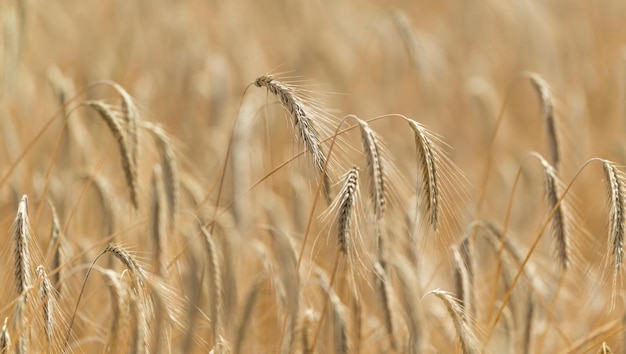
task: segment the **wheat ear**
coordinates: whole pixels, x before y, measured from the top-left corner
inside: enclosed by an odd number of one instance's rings
[[[151,227],[151,232],[154,245],[154,252],[153,256],[154,262],[154,272],[162,277],[166,271],[162,261],[163,257],[163,243],[167,227],[166,225],[165,194],[163,185],[161,168],[158,164],[153,167],[152,184],[152,204]]]
[[[464,354],[476,354],[480,353],[480,343],[468,323],[466,314],[464,309],[459,302],[453,295],[447,292],[439,290],[434,290],[426,294],[432,294],[436,296],[444,303],[453,322],[461,343],[462,350]]]
[[[351,229],[352,221],[358,195],[358,182],[359,176],[357,167],[353,167],[346,175],[344,184],[338,196],[338,213],[336,225],[339,243],[339,247],[342,253],[348,256],[351,240]]]
[[[61,283],[60,281],[62,272],[60,267],[62,263],[62,247],[61,228],[59,218],[55,208],[51,201],[49,203],[51,208],[52,220],[52,225],[50,233],[50,239],[49,254],[52,253],[51,269],[55,271],[52,277],[51,283],[57,291],[59,294],[61,290]]]
[[[221,269],[216,246],[213,237],[205,227],[201,225],[200,228],[203,236],[208,262],[210,278],[209,277],[210,285],[209,284],[211,300],[210,316],[212,323],[212,333],[214,346],[218,343],[220,327],[222,323],[221,318],[221,310],[223,307],[223,295]]]
[[[17,215],[13,224],[13,232],[12,232],[15,244],[14,255],[14,274],[18,295],[24,294],[25,303],[28,299],[27,289],[31,286],[31,259],[29,247],[29,242],[31,238],[31,231],[27,209],[28,199],[26,195],[23,195],[18,207]]]
[[[554,168],[544,159],[539,155],[537,155],[544,169],[544,175],[546,195],[547,200],[550,210],[555,209],[554,215],[551,220],[552,227],[557,243],[557,251],[559,262],[561,269],[565,270],[569,267],[570,259],[569,234],[569,224],[568,226],[569,214],[568,205],[563,201],[559,203],[561,197],[561,183]]]
[[[120,152],[122,167],[124,171],[126,180],[129,190],[131,201],[136,210],[138,207],[138,195],[137,168],[132,153],[131,147],[128,141],[127,135],[112,108],[108,105],[99,101],[88,101],[84,104],[95,110],[105,122],[117,141]]]
[[[422,125],[411,119],[406,119],[414,133],[418,166],[421,173],[422,186],[421,190],[424,195],[426,214],[433,229],[437,230],[439,222],[440,204],[440,190],[438,178],[437,161],[437,157],[436,148],[431,140],[431,134]]]
[[[625,180],[624,175],[611,161],[603,160],[603,168],[608,187],[609,204],[610,208],[609,237],[609,252],[613,258],[612,266],[613,270],[613,279],[612,302],[615,300],[616,292],[617,280],[623,266],[624,250],[624,237],[626,217],[626,211]]]
[[[42,265],[39,265],[36,270],[36,272],[40,282],[39,289],[40,300],[42,301],[42,308],[44,323],[44,333],[47,341],[49,342],[53,339],[55,322],[53,310],[52,287],[51,283]]]
[[[374,206],[374,215],[377,221],[383,219],[386,206],[386,179],[383,170],[383,158],[381,155],[381,151],[376,133],[370,127],[367,122],[357,118],[360,130],[363,149],[364,150],[368,167],[368,172],[370,176],[370,197]]]
[[[533,87],[537,93],[540,99],[547,130],[549,146],[551,155],[551,163],[558,171],[561,163],[556,123],[554,112],[554,107],[552,94],[548,83],[536,73],[529,73],[529,78]]]
[[[465,311],[461,314],[471,313],[471,304],[473,303],[472,292],[472,286],[467,265],[460,251],[456,249],[453,249],[454,261],[454,276],[456,291],[460,304],[464,307]]]
[[[329,204],[331,200],[330,191],[330,178],[325,170],[326,162],[326,156],[321,145],[321,139],[319,134],[315,127],[315,123],[312,117],[313,109],[306,104],[304,99],[299,95],[296,88],[275,78],[271,75],[265,75],[258,76],[254,82],[257,87],[266,87],[268,91],[277,97],[282,105],[289,113],[293,119],[293,125],[297,128],[300,138],[313,157],[316,167],[320,173],[324,173],[324,190],[326,198]]]
[[[607,342],[603,342],[600,348],[599,349],[596,353],[599,354],[612,354],[613,352],[610,348],[606,343]]]
[[[109,244],[104,251],[106,253],[110,253],[116,257],[130,272],[132,279],[133,286],[133,290],[137,295],[140,291],[144,290],[146,274],[145,270],[139,264],[131,254],[119,245]]]
[[[161,126],[147,122],[142,122],[141,126],[149,131],[153,136],[161,156],[161,161],[163,181],[168,208],[169,226],[170,230],[173,230],[175,225],[175,216],[178,210],[180,183],[180,174],[173,143],[170,137]]]

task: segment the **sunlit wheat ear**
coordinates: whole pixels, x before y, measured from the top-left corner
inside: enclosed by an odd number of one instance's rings
[[[477,354],[481,352],[481,348],[480,343],[472,329],[468,323],[464,308],[460,304],[458,300],[451,294],[447,292],[439,290],[435,290],[427,293],[426,295],[432,294],[436,296],[444,303],[453,322],[457,333],[459,337],[462,349],[464,354]]]
[[[137,128],[139,116],[137,109],[132,98],[125,89],[124,89],[119,85],[115,84],[114,86],[121,96],[121,103],[122,117],[126,122],[131,151],[131,155],[133,159],[133,163],[137,166],[138,152],[138,135]]]
[[[541,101],[542,109],[546,125],[552,165],[555,169],[559,170],[561,161],[560,156],[559,143],[554,109],[553,98],[550,88],[547,82],[536,73],[528,73],[531,82]]]
[[[383,305],[385,326],[392,351],[397,350],[393,318],[393,311],[392,304],[393,294],[389,277],[386,270],[386,264],[383,262],[375,262],[374,269],[377,279],[377,283],[379,292],[382,299]]]
[[[132,279],[133,287],[133,291],[136,293],[145,290],[145,283],[146,273],[142,266],[139,265],[139,264],[131,254],[119,245],[109,244],[104,251],[106,253],[110,253],[116,257],[129,271]]]
[[[180,183],[180,174],[177,160],[172,140],[161,126],[147,122],[141,122],[141,127],[147,129],[153,136],[161,156],[162,175],[165,188],[165,194],[167,201],[167,214],[169,218],[169,228],[173,231],[175,224],[175,216],[178,210]]]
[[[545,190],[549,210],[555,210],[551,220],[551,224],[557,245],[557,253],[561,270],[567,270],[570,264],[570,247],[569,243],[570,233],[570,227],[568,223],[571,219],[569,215],[569,207],[565,200],[558,202],[562,196],[562,184],[558,177],[555,169],[544,159],[540,155],[536,155],[542,164],[544,170]]]
[[[352,231],[352,227],[356,204],[358,196],[358,181],[359,179],[358,168],[352,167],[346,175],[344,184],[335,202],[337,206],[336,229],[338,237],[340,251],[345,255],[348,255],[350,247]]]
[[[438,162],[439,154],[432,141],[433,137],[422,125],[412,120],[406,119],[415,135],[415,142],[417,153],[418,168],[421,176],[421,181],[420,185],[425,207],[425,215],[428,215],[428,221],[433,229],[437,230],[439,224],[440,206],[440,192],[438,169]]]
[[[37,275],[39,279],[39,293],[40,299],[42,303],[42,310],[44,322],[44,333],[47,341],[49,342],[53,339],[55,324],[55,320],[53,311],[52,286],[50,281],[42,265],[39,265],[36,270]]]
[[[14,276],[18,295],[23,294],[25,303],[28,299],[27,289],[32,285],[31,276],[31,257],[29,247],[30,238],[32,238],[27,208],[28,199],[26,195],[23,195],[18,207],[17,215],[13,223],[13,229],[12,233],[15,245],[14,254]]]
[[[622,270],[624,254],[624,237],[626,217],[626,208],[625,183],[626,179],[623,172],[616,167],[614,163],[604,160],[603,165],[604,172],[608,187],[609,213],[609,252],[612,256],[612,268],[613,272],[612,291],[612,303],[614,302],[617,290],[617,282]]]
[[[163,185],[161,168],[158,164],[153,167],[152,184],[152,195],[151,228],[151,232],[154,245],[154,252],[153,256],[154,266],[154,272],[162,276],[165,276],[165,268],[163,262],[163,248],[167,226],[166,225],[166,207],[164,187]]]
[[[282,105],[289,113],[293,120],[293,125],[297,130],[301,140],[313,157],[317,169],[320,173],[324,173],[323,179],[325,196],[329,204],[331,200],[330,189],[330,179],[328,175],[328,171],[324,171],[326,163],[326,156],[321,145],[321,138],[314,121],[315,109],[307,104],[305,99],[301,96],[296,88],[267,74],[257,77],[254,83],[257,87],[266,87],[268,91],[277,97]]]
[[[128,140],[127,134],[111,106],[100,101],[87,101],[84,104],[94,109],[105,122],[117,141],[120,152],[122,165],[130,195],[130,199],[136,210],[138,207],[138,187],[137,166],[136,166],[132,155],[131,146]]]
[[[0,353],[7,353],[10,351],[11,345],[11,340],[7,325],[8,318],[6,317],[5,317],[3,326],[2,327],[0,335]]]
[[[51,270],[55,271],[51,280],[52,285],[60,294],[61,288],[61,282],[60,282],[62,271],[60,267],[63,261],[62,258],[62,242],[60,221],[54,205],[50,202],[52,218],[52,225],[50,233],[50,243],[48,255],[52,254],[52,259],[50,264]]]
[[[213,237],[205,227],[200,226],[201,233],[202,233],[207,256],[208,258],[207,263],[210,268],[209,273],[211,306],[210,311],[210,316],[212,323],[212,332],[214,345],[217,345],[219,337],[220,326],[222,325],[221,310],[223,307],[223,300],[222,275],[216,246],[214,242]]]
[[[460,303],[464,308],[467,313],[471,313],[471,304],[473,303],[472,292],[472,285],[467,264],[460,251],[461,250],[453,249],[454,261],[454,270],[453,272],[456,290],[457,295]]]
[[[383,170],[383,159],[377,136],[373,130],[369,127],[368,123],[360,119],[357,119],[360,130],[362,144],[368,167],[368,173],[370,176],[370,195],[374,208],[374,216],[377,221],[383,219],[387,201],[386,194],[386,179]]]
[[[123,346],[122,342],[123,342],[129,315],[124,285],[120,282],[116,273],[107,269],[103,274],[106,277],[111,299],[110,303],[112,310],[112,321],[108,339],[106,343],[105,353],[115,353],[121,350]]]

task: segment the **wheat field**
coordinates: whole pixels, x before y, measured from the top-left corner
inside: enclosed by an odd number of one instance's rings
[[[478,1],[240,1],[177,1],[9,0],[0,5],[0,322],[0,353],[45,353],[617,353],[626,351],[626,288],[624,282],[626,206],[626,2],[620,0]]]

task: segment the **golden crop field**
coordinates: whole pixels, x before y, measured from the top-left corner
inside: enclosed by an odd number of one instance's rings
[[[178,1],[10,0],[0,3],[0,285],[0,352],[47,353],[605,353],[626,351],[626,292],[624,271],[626,220],[626,6],[625,0],[429,1],[274,0],[266,1]]]

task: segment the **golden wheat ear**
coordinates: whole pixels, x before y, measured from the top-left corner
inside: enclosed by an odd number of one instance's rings
[[[120,152],[122,167],[124,172],[130,195],[130,199],[135,209],[139,208],[138,195],[138,176],[137,167],[135,163],[135,159],[132,154],[131,146],[128,140],[127,134],[115,112],[111,106],[100,101],[88,101],[83,104],[89,107],[96,111],[100,117],[104,120],[107,126],[117,141]]]
[[[321,144],[321,136],[316,126],[317,124],[315,117],[320,118],[322,116],[315,111],[319,110],[307,103],[308,101],[299,91],[296,87],[277,79],[271,75],[266,74],[256,78],[254,82],[255,86],[260,87],[264,87],[275,96],[277,97],[285,110],[289,113],[293,120],[292,125],[297,132],[297,137],[301,141],[312,156],[316,167],[319,173],[323,174],[323,182],[324,192],[327,202],[330,204],[332,200],[330,186],[330,178],[328,175],[327,159]]]
[[[42,304],[42,311],[44,323],[44,332],[46,340],[49,342],[53,339],[55,326],[55,321],[52,298],[52,293],[53,289],[51,283],[43,266],[39,265],[36,270],[37,275],[39,278],[39,293]]]
[[[545,191],[546,198],[549,209],[554,211],[551,221],[551,225],[557,246],[557,255],[559,260],[559,264],[562,270],[568,269],[571,261],[570,239],[571,235],[571,228],[568,222],[573,219],[570,215],[570,206],[562,194],[563,190],[562,183],[558,177],[556,169],[547,162],[544,158],[537,154],[535,154],[541,162],[544,171]]]
[[[553,97],[549,84],[537,73],[527,73],[527,74],[532,85],[540,99],[548,137],[548,141],[551,158],[551,163],[557,171],[558,169],[559,171],[561,162],[559,141],[558,134],[558,128],[555,115]]]
[[[626,189],[626,178],[623,172],[612,162],[607,160],[603,160],[603,169],[608,189],[609,213],[609,227],[608,252],[612,257],[612,271],[613,275],[612,286],[612,303],[614,303],[617,290],[617,281],[621,275],[624,259],[624,234],[626,227],[626,197],[625,193]]]
[[[153,137],[161,156],[162,175],[167,206],[167,210],[169,230],[173,230],[175,225],[175,216],[178,211],[180,183],[180,174],[178,164],[172,139],[160,125],[142,121],[140,127],[146,129]]]
[[[346,175],[344,184],[336,199],[337,205],[337,214],[335,226],[338,238],[339,248],[344,255],[348,255],[351,246],[352,238],[351,236],[353,232],[352,227],[353,221],[358,195],[358,187],[359,175],[357,167],[353,167]]]
[[[454,325],[461,344],[461,347],[464,354],[476,354],[481,353],[481,347],[480,342],[476,336],[467,319],[467,315],[464,309],[456,298],[451,294],[447,292],[439,290],[434,290],[427,293],[426,295],[432,294],[439,298],[443,302]]]
[[[12,233],[15,245],[14,254],[14,277],[16,286],[17,294],[24,296],[24,301],[28,301],[28,290],[32,285],[31,262],[29,243],[32,237],[27,208],[28,200],[27,196],[23,195],[18,207],[17,214],[13,224],[13,229]]]

